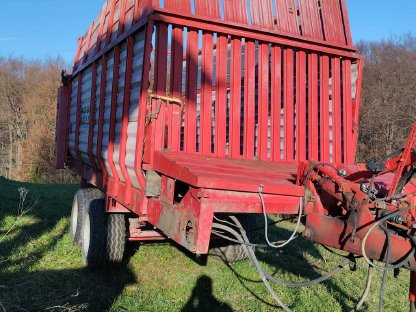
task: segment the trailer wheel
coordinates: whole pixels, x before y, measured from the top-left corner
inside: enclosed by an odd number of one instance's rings
[[[89,203],[95,198],[103,198],[104,194],[99,190],[95,188],[83,188],[78,190],[74,196],[72,205],[71,216],[70,228],[71,238],[74,245],[81,245],[82,237],[82,233],[84,217],[88,209]]]
[[[242,245],[240,244],[235,244],[225,240],[226,239],[219,239],[217,240],[213,239],[211,245],[209,254],[217,256],[227,263],[231,263],[247,259],[248,257]],[[256,219],[254,215],[250,214],[244,215],[236,215],[242,226],[246,232],[247,236],[250,241],[254,241],[255,233],[251,231],[256,228]],[[226,218],[222,217],[221,219],[223,219],[229,222],[232,222],[230,218],[226,217]],[[252,248],[251,246],[247,248]]]
[[[105,267],[114,265],[122,262],[125,247],[126,229],[125,216],[122,214],[107,214],[105,210],[105,201],[102,199],[96,199],[91,201],[88,209],[88,213],[85,216],[83,225],[82,248],[82,256],[85,265],[93,269],[99,269]]]

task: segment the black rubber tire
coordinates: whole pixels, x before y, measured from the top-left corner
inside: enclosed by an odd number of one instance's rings
[[[122,262],[125,249],[126,239],[126,220],[124,214],[109,214],[107,220],[107,259],[108,263],[120,263]]]
[[[414,301],[410,301],[410,312],[416,312],[416,303]]]
[[[105,199],[96,199],[91,201],[88,210],[88,214],[85,215],[83,226],[82,249],[82,255],[84,263],[86,266],[92,269],[99,269],[112,266],[122,262],[125,248],[126,232],[126,225],[125,216],[122,214],[107,214],[105,210]]]
[[[230,242],[224,239],[211,239],[211,244],[209,254],[214,255],[220,258],[227,263],[231,263],[247,259],[248,257],[242,245],[240,244]],[[246,232],[248,238],[251,243],[255,239],[255,234],[252,230],[257,227],[256,218],[253,214],[243,214],[241,215],[236,215],[237,218]],[[229,222],[233,223],[231,219],[228,217],[221,216],[220,218]],[[247,248],[253,248],[252,246]]]
[[[104,198],[104,194],[96,188],[83,188],[78,190],[74,196],[71,213],[71,217],[70,232],[72,241],[74,245],[81,245],[82,237],[82,232],[84,217],[87,212],[90,203],[92,199],[99,198]]]

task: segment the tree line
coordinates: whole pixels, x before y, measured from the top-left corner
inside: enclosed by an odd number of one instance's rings
[[[15,180],[52,183],[61,182],[74,182],[73,175],[66,171],[58,171],[54,169],[54,150],[57,89],[60,84],[60,74],[65,65],[62,59],[58,58],[41,61],[30,61],[11,57],[9,58],[0,58],[0,176]]]
[[[361,101],[361,107],[359,127],[359,140],[357,160],[362,161],[370,158],[378,160],[382,160],[388,155],[392,154],[403,148],[413,123],[416,122],[416,36],[408,34],[399,38],[395,38],[378,42],[361,42],[357,44],[360,54],[364,56],[363,89]]]
[[[54,146],[57,90],[61,82],[61,71],[66,65],[62,59],[58,58],[41,61],[32,61],[10,57],[0,58],[0,176],[16,180],[38,182],[73,182],[77,179],[68,171],[54,169]],[[411,127],[416,120],[416,36],[408,35],[377,42],[358,42],[357,47],[365,59],[359,130],[357,161],[363,161],[370,158],[379,160],[403,147]]]

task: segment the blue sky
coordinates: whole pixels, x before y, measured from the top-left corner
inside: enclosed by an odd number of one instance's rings
[[[52,57],[60,55],[69,63],[74,59],[77,43],[76,38],[84,34],[90,24],[99,13],[105,0],[0,0],[0,56],[10,56],[32,58]],[[410,32],[416,34],[416,0],[404,0],[396,3],[390,0],[347,0],[348,8],[354,41],[363,40],[377,40]]]

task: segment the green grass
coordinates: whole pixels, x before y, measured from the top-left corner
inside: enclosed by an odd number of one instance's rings
[[[256,271],[247,260],[229,265],[214,257],[197,259],[168,243],[129,245],[128,258],[125,266],[110,271],[94,272],[85,269],[82,264],[80,250],[72,245],[68,233],[71,202],[77,186],[26,184],[0,179],[0,286],[0,310],[13,311],[162,311],[275,311],[273,300],[264,288]],[[357,272],[346,270],[328,282],[308,288],[290,289],[279,286],[273,287],[283,301],[296,311],[349,311],[358,299],[364,287],[366,275],[366,265],[359,260]],[[268,271],[285,280],[296,281],[310,280],[335,267],[340,261],[337,257],[307,241],[300,238],[283,251],[258,251],[259,258]],[[389,272],[385,300],[385,311],[408,311],[407,292],[409,281],[409,272],[404,270],[396,280]],[[381,274],[377,271],[369,298],[362,311],[377,311]],[[20,186],[30,190],[24,207],[35,206],[26,215],[19,219],[15,227],[5,236],[6,232],[15,222],[18,211]],[[288,237],[293,224],[284,224],[282,228],[273,229],[273,234],[281,238]]]

